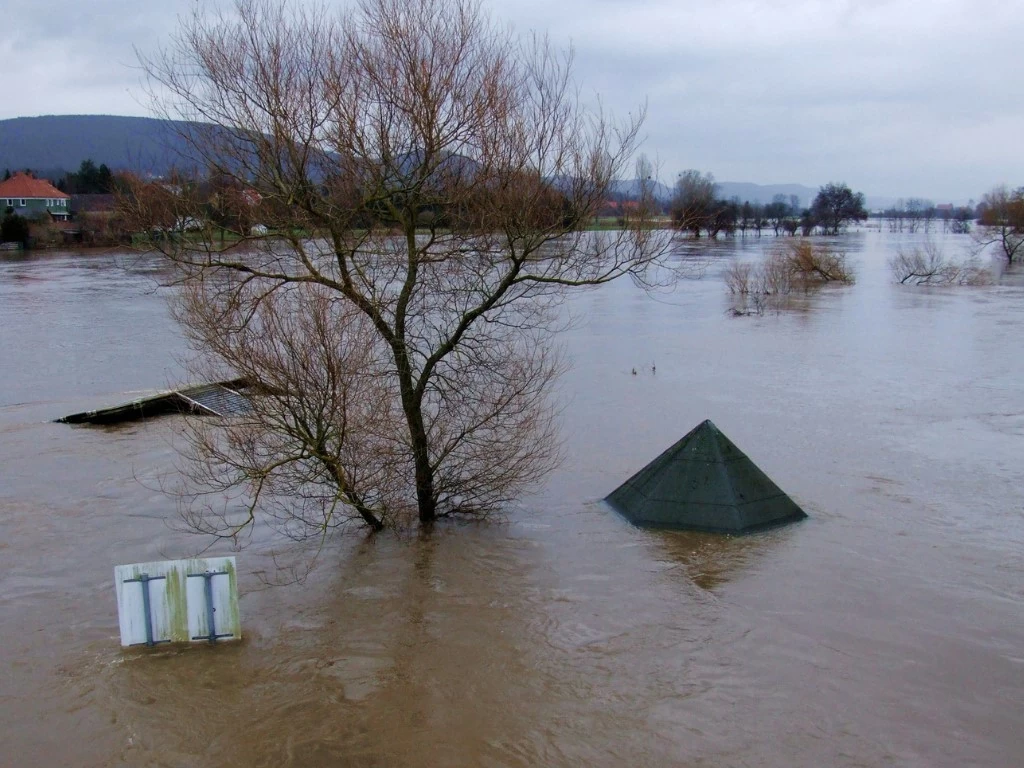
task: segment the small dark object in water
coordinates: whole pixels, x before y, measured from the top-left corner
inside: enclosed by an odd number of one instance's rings
[[[636,372],[635,366],[632,370],[632,375],[636,376],[637,374],[637,370]]]
[[[803,519],[807,515],[710,421],[707,419],[610,494],[605,500],[634,524],[642,526],[691,529],[731,533],[742,533]]]
[[[238,415],[249,410],[250,404],[248,396],[242,392],[250,387],[249,381],[243,378],[188,387],[134,400],[118,406],[73,414],[57,419],[57,423],[80,424],[113,424],[169,414],[186,414],[223,416]]]

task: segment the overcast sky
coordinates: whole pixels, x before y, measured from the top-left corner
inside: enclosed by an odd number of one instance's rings
[[[976,198],[995,183],[1024,184],[1024,0],[483,0],[496,18],[511,22],[518,31],[541,30],[577,50],[577,80],[588,97],[599,94],[606,105],[623,115],[646,98],[649,110],[644,151],[660,161],[662,179],[671,184],[677,172],[691,167],[712,172],[718,180],[817,185],[836,179],[874,196],[926,196],[936,200]],[[197,0],[80,0],[60,5],[10,1],[0,11],[0,60],[5,62],[0,118],[46,114],[147,114],[133,46],[145,52],[166,41],[179,15]]]

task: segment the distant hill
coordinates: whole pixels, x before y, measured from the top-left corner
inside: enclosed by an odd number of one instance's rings
[[[729,199],[736,196],[742,201],[746,201],[762,203],[770,203],[775,195],[779,194],[783,195],[788,199],[792,195],[796,195],[800,200],[801,207],[808,207],[818,192],[818,189],[798,184],[773,184],[765,185],[743,182],[718,182],[720,198]]]
[[[56,178],[69,171],[76,171],[83,160],[92,159],[97,165],[105,164],[113,170],[130,170],[164,176],[173,165],[182,166],[182,158],[188,156],[187,147],[175,130],[175,125],[153,118],[100,115],[66,115],[60,116],[25,117],[0,121],[0,173],[5,169],[30,169],[42,176]],[[744,201],[767,203],[777,194],[799,196],[802,206],[809,206],[818,189],[796,184],[763,185],[741,182],[719,182],[719,196],[727,199],[735,196]],[[617,182],[613,193],[626,197],[635,197],[639,191],[639,181],[634,179]],[[655,197],[667,201],[672,195],[671,185],[655,182]]]
[[[617,195],[626,198],[638,198],[641,188],[639,179],[630,179],[613,182],[610,191],[613,195]],[[656,181],[653,185],[653,193],[655,198],[659,200],[667,200],[671,198],[673,193],[672,189],[664,184]]]
[[[97,115],[68,115],[17,118],[0,121],[0,173],[5,169],[30,169],[42,176],[55,176],[67,171],[77,170],[83,160],[92,159],[97,165],[105,164],[113,170],[129,170],[164,174],[174,164],[181,165],[180,158],[185,146],[168,123],[150,118]]]

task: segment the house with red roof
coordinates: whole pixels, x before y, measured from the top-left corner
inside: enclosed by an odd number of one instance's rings
[[[29,173],[19,172],[0,184],[0,212],[12,208],[14,213],[30,219],[45,213],[55,220],[64,221],[70,218],[69,202],[70,196],[60,191],[46,180],[36,178]]]

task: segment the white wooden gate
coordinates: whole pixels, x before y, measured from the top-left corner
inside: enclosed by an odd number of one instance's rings
[[[235,557],[216,557],[115,566],[115,581],[122,646],[146,645],[151,646],[162,643],[231,640],[241,640]]]

